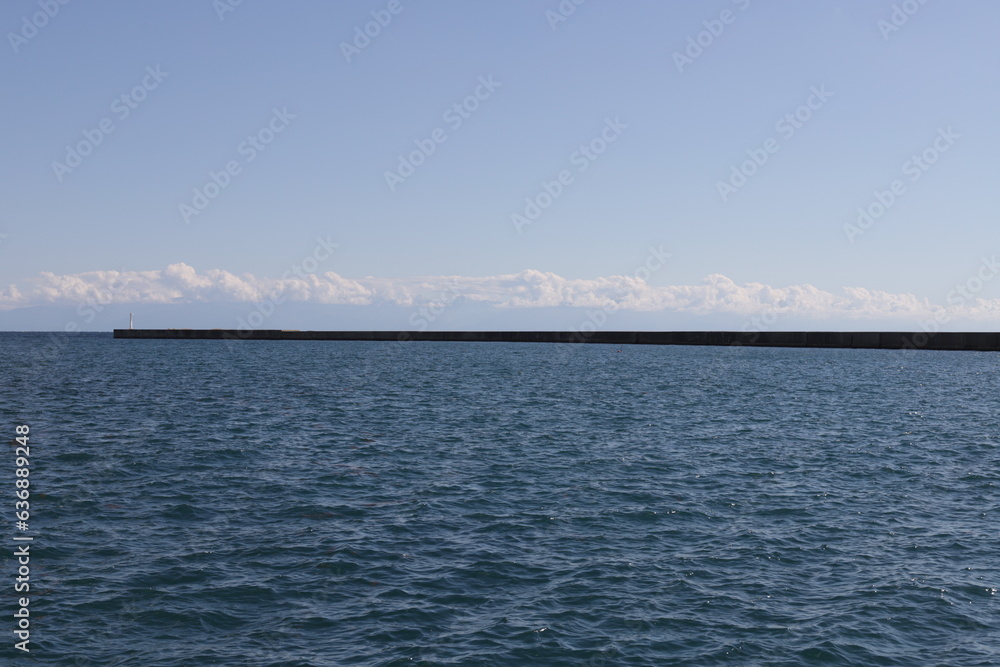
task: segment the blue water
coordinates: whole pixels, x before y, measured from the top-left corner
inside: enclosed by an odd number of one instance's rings
[[[117,341],[106,335],[1,334],[0,344],[0,429],[12,438],[15,424],[30,424],[32,448],[32,654],[36,664],[147,665],[984,665],[1000,665],[1000,453],[1000,355],[990,353],[463,343]],[[13,456],[0,469],[8,528],[3,548],[5,587],[13,581]],[[12,657],[14,594],[8,593],[0,626],[3,660]]]

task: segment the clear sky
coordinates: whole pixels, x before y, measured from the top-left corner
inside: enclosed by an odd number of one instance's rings
[[[281,2],[261,0],[103,1],[9,0],[0,5],[0,71],[6,92],[0,148],[0,329],[112,328],[134,310],[147,326],[234,326],[235,318],[265,304],[267,328],[443,327],[570,328],[596,307],[614,316],[604,327],[695,328],[709,322],[737,330],[764,312],[772,327],[917,329],[936,312],[943,325],[992,328],[1000,310],[997,217],[1000,4],[987,0],[713,1],[574,0]],[[412,320],[429,303],[449,315]],[[83,317],[89,302],[101,316]]]

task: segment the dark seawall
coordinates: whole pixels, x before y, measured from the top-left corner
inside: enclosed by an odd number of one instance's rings
[[[678,331],[674,332],[650,331],[598,331],[592,332],[548,331],[313,331],[279,330],[194,329],[114,329],[114,338],[131,339],[295,340],[512,342],[678,345],[738,345],[772,347],[848,348],[1000,351],[1000,332],[941,332],[932,334],[921,332],[793,332]]]

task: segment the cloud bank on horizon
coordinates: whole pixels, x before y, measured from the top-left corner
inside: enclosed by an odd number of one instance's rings
[[[709,315],[719,314],[789,316],[818,320],[838,318],[867,320],[936,318],[939,323],[957,320],[986,320],[1000,316],[1000,299],[985,299],[975,296],[976,279],[972,279],[950,291],[943,305],[909,294],[896,294],[859,287],[844,287],[839,295],[810,285],[772,286],[760,283],[738,284],[722,274],[711,274],[695,285],[650,286],[641,276],[614,275],[589,279],[569,279],[550,272],[526,270],[513,274],[477,277],[459,276],[424,276],[401,278],[348,278],[333,272],[311,273],[272,278],[212,269],[200,271],[184,263],[175,263],[162,270],[134,271],[94,271],[63,275],[43,271],[38,277],[0,291],[0,311],[47,305],[174,304],[233,302],[282,304],[288,302],[334,305],[391,306],[413,307],[436,302],[478,302],[499,309],[561,307]]]

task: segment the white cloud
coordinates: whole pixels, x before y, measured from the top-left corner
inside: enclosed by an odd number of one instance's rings
[[[695,285],[652,286],[636,276],[611,276],[592,279],[568,279],[555,274],[534,270],[489,277],[431,276],[392,279],[371,277],[352,279],[330,272],[274,279],[245,274],[241,276],[217,268],[201,272],[186,264],[178,263],[157,271],[95,271],[69,275],[46,274],[0,291],[0,309],[5,310],[30,306],[129,303],[259,302],[268,300],[330,304],[413,306],[444,298],[483,302],[499,308],[537,308],[568,307],[620,309],[634,311],[687,313],[697,315],[724,314],[747,316],[766,311],[780,317],[912,320],[929,317],[943,308],[911,294],[896,294],[846,286],[838,295],[807,284],[779,287],[756,283],[738,284],[725,276],[713,273]],[[946,307],[949,319],[987,319],[1000,317],[1000,300],[968,299],[962,305]]]

